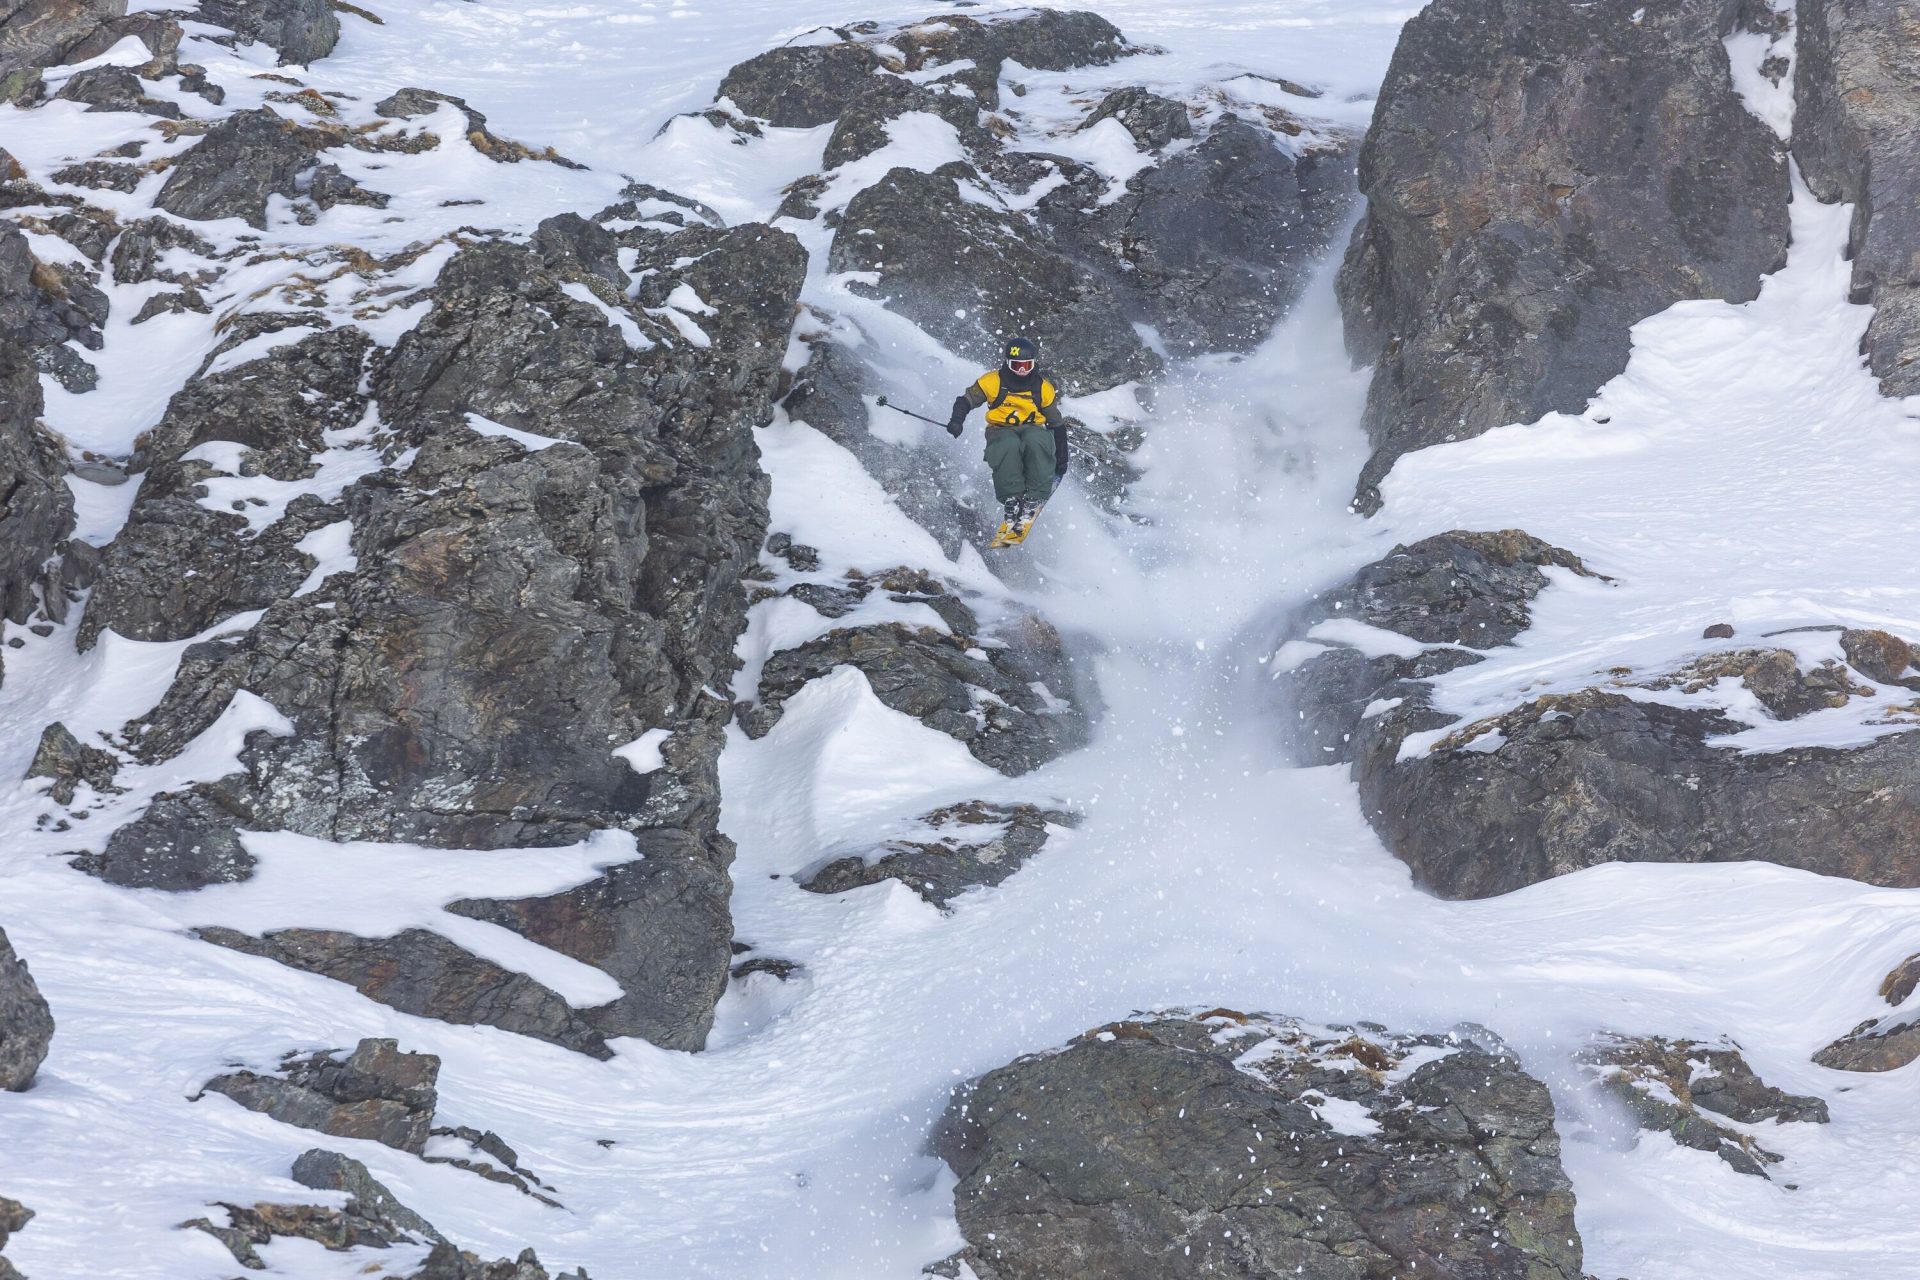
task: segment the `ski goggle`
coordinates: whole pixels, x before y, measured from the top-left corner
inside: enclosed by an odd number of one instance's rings
[[[1031,359],[1014,359],[1009,361],[1009,369],[1016,374],[1024,376],[1032,373],[1035,367],[1035,361]]]

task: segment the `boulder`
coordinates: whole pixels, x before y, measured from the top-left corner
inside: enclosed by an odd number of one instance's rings
[[[853,197],[834,236],[827,265],[832,272],[872,272],[875,282],[854,284],[855,291],[878,298],[954,351],[989,368],[999,363],[1001,336],[1030,330],[1048,347],[1048,366],[1069,393],[1085,393],[1152,375],[1162,364],[1143,344],[1110,287],[1023,226],[1016,215],[961,199],[959,180],[975,176],[951,166],[932,174],[899,167]]]
[[[264,43],[279,52],[281,64],[307,65],[332,53],[340,34],[339,19],[331,0],[202,0],[195,19],[232,30],[242,41]]]
[[[1853,205],[1848,256],[1852,265],[1852,301],[1874,307],[1863,342],[1869,364],[1889,398],[1920,393],[1920,281],[1912,267],[1912,246],[1920,235],[1920,89],[1911,72],[1920,44],[1910,8],[1898,0],[1811,0],[1799,8],[1795,68],[1794,154],[1810,189],[1820,200]]]
[[[973,801],[932,811],[920,819],[933,838],[920,840],[896,839],[864,855],[836,858],[801,880],[801,888],[818,893],[839,893],[891,879],[898,880],[936,907],[946,908],[954,898],[972,889],[995,886],[1010,877],[1044,848],[1054,828],[1078,826],[1080,815],[1026,804],[1007,805],[984,801]]]
[[[1828,1104],[1815,1097],[1789,1094],[1766,1084],[1752,1070],[1731,1040],[1713,1046],[1689,1040],[1609,1035],[1578,1053],[1577,1060],[1598,1082],[1603,1091],[1626,1109],[1640,1130],[1666,1133],[1679,1145],[1713,1153],[1739,1173],[1767,1178],[1765,1166],[1781,1163],[1783,1157],[1765,1148],[1746,1128],[1763,1123],[1829,1123]]]
[[[106,111],[132,112],[170,119],[180,119],[184,115],[176,104],[147,94],[138,75],[126,67],[107,66],[87,69],[73,74],[55,96],[59,99],[86,103],[90,112]]]
[[[433,1129],[439,1058],[431,1054],[401,1052],[393,1039],[363,1039],[349,1055],[336,1050],[304,1056],[292,1052],[282,1058],[278,1074],[262,1074],[247,1069],[208,1079],[201,1092],[223,1094],[247,1109],[261,1112],[281,1122],[337,1136],[369,1140],[421,1154]]]
[[[872,71],[881,64],[877,54],[866,44],[846,43],[788,46],[768,51],[733,67],[721,81],[716,98],[729,100],[742,111],[781,128],[810,128],[833,122],[844,107],[862,92]]]
[[[882,149],[890,141],[888,126],[902,115],[914,112],[932,113],[952,125],[964,140],[979,148],[989,137],[978,127],[979,103],[973,95],[943,86],[927,88],[893,75],[867,76],[859,93],[842,107],[823,154],[822,170],[830,170]]]
[[[0,931],[0,1090],[23,1091],[30,1086],[39,1067],[46,1057],[55,1025],[47,1003],[41,994],[25,962],[14,953],[4,931]]]
[[[1107,119],[1118,120],[1143,150],[1159,150],[1174,141],[1192,136],[1190,115],[1186,104],[1169,99],[1138,86],[1128,86],[1110,92],[1078,127],[1083,131]]]
[[[1580,1280],[1582,1251],[1549,1092],[1491,1039],[1398,1035],[1370,1025],[1330,1028],[1218,1009],[1198,1016],[1148,1016],[1089,1032],[1059,1051],[1022,1058],[958,1091],[935,1147],[958,1175],[954,1206],[966,1247],[955,1259],[983,1280],[1043,1280],[1082,1275],[1114,1280],[1311,1275],[1386,1280],[1411,1274],[1466,1280]]]
[[[160,209],[195,222],[237,217],[264,231],[269,197],[276,194],[290,199],[298,193],[297,176],[314,164],[317,150],[327,142],[325,136],[297,125],[264,107],[231,115],[220,121],[175,165],[154,202]]]
[[[114,783],[120,760],[110,752],[79,741],[64,724],[56,723],[45,727],[26,777],[51,779],[48,795],[58,804],[67,805],[74,801],[79,787],[84,784],[97,793],[106,793],[118,790]]]
[[[1554,412],[1579,412],[1597,388],[1626,367],[1631,325],[1685,298],[1750,300],[1764,275],[1784,264],[1788,230],[1788,178],[1781,140],[1745,107],[1731,82],[1725,46],[1739,7],[1714,0],[1647,6],[1632,0],[1544,8],[1517,0],[1438,0],[1405,24],[1360,157],[1360,187],[1369,204],[1338,280],[1350,349],[1356,359],[1376,364],[1364,420],[1375,451],[1360,480],[1362,509],[1378,506],[1377,485],[1401,453]]]

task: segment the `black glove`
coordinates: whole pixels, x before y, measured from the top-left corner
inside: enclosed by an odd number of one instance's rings
[[[950,436],[958,438],[963,434],[964,422],[962,418],[956,417],[949,420],[946,427]]]
[[[961,395],[955,399],[951,408],[947,429],[951,437],[958,438],[963,432],[965,419],[972,407],[966,395]]]
[[[1056,457],[1056,464],[1054,472],[1057,481],[1067,473],[1069,465],[1069,440],[1065,422],[1055,425],[1053,429]]]

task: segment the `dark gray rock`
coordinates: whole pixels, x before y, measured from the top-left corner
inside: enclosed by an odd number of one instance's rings
[[[196,222],[239,217],[257,229],[265,230],[268,197],[276,194],[290,199],[298,194],[297,176],[315,163],[316,151],[328,141],[326,136],[294,124],[266,108],[232,114],[215,125],[174,167],[154,202],[160,209]]]
[[[202,1091],[223,1094],[250,1110],[261,1112],[281,1122],[342,1137],[365,1139],[418,1154],[423,1151],[433,1128],[440,1058],[430,1054],[401,1052],[393,1039],[363,1039],[348,1056],[337,1050],[305,1056],[287,1054],[275,1076],[244,1070],[208,1079]]]
[[[1128,86],[1109,93],[1079,127],[1084,130],[1110,118],[1120,122],[1142,149],[1157,150],[1176,140],[1193,136],[1190,115],[1185,104],[1156,94],[1138,86]]]
[[[1051,1280],[1072,1275],[1117,1280],[1304,1275],[1376,1280],[1415,1274],[1466,1280],[1581,1280],[1581,1247],[1548,1090],[1503,1053],[1440,1037],[1392,1035],[1379,1028],[1321,1028],[1218,1010],[1194,1018],[1168,1017],[1114,1024],[1083,1036],[1062,1051],[1028,1057],[991,1073],[957,1093],[936,1148],[959,1176],[954,1205],[967,1248],[958,1256],[984,1280]],[[1415,1051],[1443,1053],[1396,1079],[1389,1073]]]
[[[185,639],[233,615],[291,597],[318,563],[296,545],[311,532],[347,517],[343,509],[305,494],[288,505],[284,518],[256,533],[243,514],[204,505],[205,481],[217,473],[211,465],[184,456],[204,444],[223,440],[246,448],[242,472],[288,482],[309,478],[318,470],[313,457],[327,450],[325,435],[360,423],[371,401],[361,387],[372,345],[363,332],[351,327],[323,331],[218,374],[192,379],[173,399],[141,451],[149,472],[126,526],[101,559],[94,593],[77,639],[82,648],[90,647],[104,629],[140,641]]]
[[[1303,293],[1313,268],[1345,227],[1356,197],[1351,146],[1323,146],[1297,152],[1285,148],[1272,132],[1228,115],[1195,144],[1132,178],[1121,198],[1105,203],[1071,183],[1042,199],[1039,216],[1062,244],[1099,270],[1133,317],[1153,324],[1170,347],[1193,351],[1250,350],[1266,339],[1276,321]]]
[[[182,888],[246,874],[232,830],[290,830],[323,839],[399,840],[452,848],[552,847],[611,829],[634,832],[646,857],[554,899],[463,905],[613,973],[627,994],[601,1010],[575,1011],[552,992],[421,930],[382,941],[300,930],[235,944],[341,980],[408,1012],[504,1027],[603,1055],[605,1036],[638,1034],[687,1049],[702,1043],[727,975],[729,841],[719,833],[717,763],[729,706],[706,691],[728,685],[746,604],[743,581],[766,534],[766,484],[750,429],[768,417],[805,264],[797,241],[762,227],[694,228],[640,237],[636,298],[607,231],[570,215],[548,220],[527,246],[485,241],[461,252],[441,274],[433,309],[365,377],[379,403],[387,456],[416,447],[409,467],[363,478],[340,497],[359,568],[330,577],[319,595],[275,601],[246,635],[192,646],[160,706],[128,730],[129,746],[146,761],[177,755],[245,689],[288,716],[292,734],[252,736],[234,773],[168,798],[81,865]],[[250,401],[203,377],[178,397],[149,447],[155,459],[180,455],[202,438],[238,440],[263,469],[303,465],[317,431],[362,413],[362,340],[328,332],[276,350],[266,376],[288,404],[246,423],[227,420]],[[154,554],[128,550],[124,584],[95,591],[120,602],[158,599],[171,589]],[[701,347],[653,313],[682,285],[710,301]],[[651,727],[671,729],[664,768],[642,776],[611,752]],[[468,428],[468,413],[563,442],[539,450]],[[608,309],[640,331],[631,346]],[[144,490],[128,529],[143,528]]]
[[[24,623],[41,603],[47,580],[47,565],[73,527],[72,497],[62,479],[67,466],[61,448],[38,424],[42,395],[33,355],[40,329],[36,319],[44,304],[34,281],[38,267],[20,230],[0,223],[0,617]]]
[[[537,151],[526,145],[494,134],[487,127],[487,117],[459,97],[432,90],[407,86],[376,104],[375,113],[383,117],[406,119],[428,114],[438,110],[441,104],[449,104],[462,111],[467,123],[466,139],[476,150],[497,163],[517,163],[523,160],[537,160],[555,163],[567,168],[580,169],[585,167],[560,155],[550,147]]]
[[[1086,743],[1088,716],[1074,704],[1078,688],[1058,634],[1037,618],[980,657],[970,655],[978,640],[900,624],[836,630],[804,645],[774,654],[763,667],[758,701],[742,710],[739,723],[751,737],[765,736],[779,720],[787,700],[807,684],[845,665],[861,670],[881,702],[961,741],[980,761],[1015,777]],[[1045,686],[1053,701],[1036,690],[1035,684]]]
[[[1459,727],[1429,750],[1399,761],[1400,745],[1410,733],[1447,725],[1412,695],[1403,706],[1362,723],[1355,769],[1365,813],[1388,848],[1411,867],[1418,882],[1445,897],[1483,897],[1583,868],[1614,861],[1707,863],[1757,860],[1899,888],[1920,884],[1920,820],[1909,799],[1920,784],[1920,739],[1901,733],[1852,749],[1806,747],[1746,754],[1708,742],[1746,727],[1711,709],[1653,704],[1600,688],[1535,699],[1501,716]]]
[[[302,929],[279,930],[256,938],[225,928],[202,928],[195,932],[204,940],[346,983],[373,1000],[404,1012],[461,1025],[489,1025],[603,1059],[612,1056],[602,1037],[556,993],[531,978],[475,956],[438,935],[419,929],[409,929],[387,938],[369,939],[335,931]]]
[[[1829,1123],[1828,1105],[1816,1097],[1788,1094],[1763,1082],[1752,1070],[1731,1040],[1712,1046],[1693,1041],[1617,1036],[1603,1037],[1577,1055],[1577,1060],[1598,1080],[1603,1091],[1623,1105],[1641,1129],[1669,1134],[1679,1145],[1716,1154],[1739,1173],[1767,1177],[1765,1166],[1781,1163],[1783,1157],[1765,1148],[1750,1134],[1729,1126],[1724,1120],[1749,1126],[1768,1121],[1779,1123]]]
[[[127,192],[132,192],[147,175],[139,165],[105,161],[90,161],[65,167],[51,174],[53,181],[64,184]]]
[[[948,347],[988,368],[999,364],[1001,336],[1030,331],[1046,346],[1049,368],[1070,393],[1084,393],[1152,375],[1162,364],[1142,343],[1112,290],[1046,241],[1026,231],[1016,216],[963,200],[952,166],[933,174],[899,167],[857,194],[849,204],[832,243],[827,266],[834,272],[873,272],[878,283],[854,285],[855,291],[879,298]]]
[[[1548,585],[1547,567],[1595,577],[1577,556],[1517,530],[1475,532],[1456,530],[1396,548],[1297,611],[1286,625],[1285,638],[1298,639],[1328,620],[1352,620],[1404,636],[1428,647],[1416,657],[1368,656],[1354,648],[1338,644],[1273,677],[1289,752],[1299,764],[1325,764],[1352,760],[1363,711],[1374,701],[1409,695],[1400,683],[1423,680],[1481,659],[1471,651],[1509,644],[1530,624],[1531,601]]]
[[[1920,88],[1912,73],[1920,42],[1909,6],[1897,0],[1811,0],[1800,9],[1796,41],[1794,151],[1810,189],[1820,200],[1853,204],[1849,254],[1852,265],[1852,300],[1875,308],[1862,345],[1886,395],[1897,398],[1920,390],[1920,285],[1912,266],[1912,246],[1920,235]]]
[[[311,177],[307,194],[320,209],[330,209],[341,203],[383,209],[390,203],[391,198],[388,194],[367,189],[334,165],[323,164],[316,167]]]
[[[207,283],[217,274],[211,267],[203,274],[184,275],[159,265],[169,250],[183,250],[210,259],[217,253],[213,244],[172,220],[155,217],[130,223],[114,243],[111,257],[116,281],[123,283],[141,283],[157,280],[186,285]]]
[[[388,1188],[373,1177],[364,1164],[337,1152],[316,1148],[309,1150],[296,1159],[291,1171],[293,1180],[310,1189],[343,1192],[350,1196],[345,1211],[348,1219],[362,1219],[374,1230],[395,1239],[408,1238],[438,1242],[444,1239],[433,1225],[399,1201]]]
[[[126,0],[0,0],[0,100],[11,100],[10,84],[19,73],[68,61],[70,53],[108,21],[126,15]]]
[[[927,88],[893,75],[867,76],[858,94],[842,107],[823,154],[822,168],[829,170],[876,152],[889,143],[888,123],[909,112],[928,112],[952,124],[964,140],[977,147],[986,143],[989,137],[978,127],[979,103],[974,95],[941,87]]]
[[[1841,634],[1841,645],[1848,664],[1867,678],[1882,684],[1900,683],[1913,664],[1914,653],[1908,642],[1885,631],[1874,629],[1848,629]]]
[[[80,785],[85,784],[97,793],[117,792],[114,782],[120,760],[110,752],[79,741],[64,724],[56,723],[45,727],[26,777],[52,779],[48,794],[58,804],[67,805],[73,802]]]
[[[107,66],[87,69],[73,74],[55,96],[59,99],[86,103],[89,111],[131,112],[171,119],[181,119],[184,115],[176,104],[147,94],[138,75],[126,67]]]
[[[1375,451],[1360,480],[1362,509],[1378,505],[1377,485],[1399,454],[1554,411],[1579,412],[1596,389],[1626,366],[1630,325],[1684,298],[1751,299],[1763,275],[1785,262],[1788,184],[1782,146],[1732,90],[1724,45],[1737,9],[1723,0],[1689,0],[1661,7],[1621,0],[1545,8],[1516,0],[1437,0],[1404,27],[1360,159],[1360,187],[1370,202],[1339,279],[1349,345],[1356,359],[1376,364],[1365,419]]]
[[[725,990],[731,958],[730,880],[709,849],[691,834],[660,829],[643,835],[643,859],[621,865],[583,886],[543,898],[512,900],[463,900],[448,904],[448,911],[502,925],[556,951],[612,974],[624,990],[621,999],[581,1014],[604,1037],[638,1036],[665,1048],[695,1050],[703,1047],[712,1022],[712,1009]]]
[[[865,87],[869,74],[880,65],[879,58],[867,45],[848,43],[787,47],[771,50],[733,67],[723,79],[716,97],[731,100],[738,109],[778,127],[807,128],[830,123]]]
[[[281,64],[309,64],[332,53],[340,34],[339,18],[330,0],[201,0],[196,19],[232,30],[243,41],[265,43],[279,52]]]
[[[54,1023],[47,1002],[41,994],[24,960],[16,956],[4,931],[0,931],[0,1090],[22,1091],[30,1086],[40,1065],[45,1059],[54,1030]]]
[[[1079,815],[1025,804],[1011,805],[974,801],[937,810],[920,819],[938,834],[931,840],[895,840],[868,855],[839,858],[828,863],[801,880],[801,888],[818,893],[838,893],[890,879],[899,880],[935,906],[946,907],[954,898],[972,889],[995,886],[1011,876],[1044,848],[1052,826],[1078,826]]]

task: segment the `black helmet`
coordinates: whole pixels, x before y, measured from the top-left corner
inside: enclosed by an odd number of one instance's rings
[[[1015,336],[1006,343],[1005,358],[1009,364],[1015,361],[1038,361],[1039,345],[1034,339],[1024,336]]]

